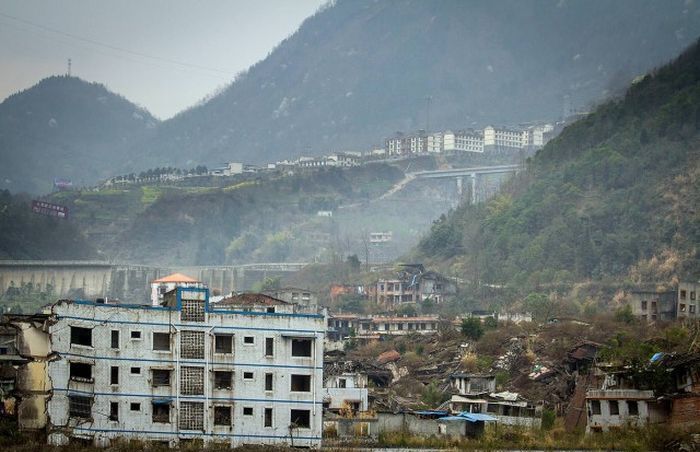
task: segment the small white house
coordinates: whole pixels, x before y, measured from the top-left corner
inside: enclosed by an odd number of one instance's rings
[[[331,410],[352,409],[353,412],[362,412],[368,410],[368,401],[367,374],[356,372],[346,372],[339,374],[326,377],[323,390],[324,395],[323,399],[325,408]]]
[[[152,306],[160,306],[163,301],[164,294],[173,290],[177,287],[190,288],[205,288],[205,284],[195,279],[180,273],[174,273],[152,281],[151,284],[151,302]]]

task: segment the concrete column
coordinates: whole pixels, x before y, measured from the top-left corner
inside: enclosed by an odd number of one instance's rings
[[[456,179],[457,188],[457,192],[460,197],[462,196],[463,192],[463,178],[462,176],[458,176]]]
[[[477,185],[477,173],[471,173],[471,204],[476,204],[477,202],[477,195],[476,191]]]

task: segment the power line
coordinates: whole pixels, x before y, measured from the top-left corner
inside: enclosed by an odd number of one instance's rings
[[[46,31],[67,37],[79,41],[106,48],[112,50],[140,57],[185,67],[224,74],[231,75],[229,71],[185,62],[157,56],[119,47],[106,43],[87,38],[32,22],[15,16],[0,12],[0,16],[12,20]]]

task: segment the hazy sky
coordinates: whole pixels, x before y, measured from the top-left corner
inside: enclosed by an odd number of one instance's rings
[[[67,59],[72,59],[72,74],[86,80],[99,82],[164,119],[190,106],[231,80],[235,74],[262,59],[282,40],[294,32],[305,18],[313,14],[326,0],[90,0],[0,0],[0,99],[33,85],[46,76],[67,73]]]

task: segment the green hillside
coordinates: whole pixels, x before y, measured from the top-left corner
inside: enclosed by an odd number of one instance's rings
[[[72,220],[54,218],[33,213],[30,206],[31,199],[22,195],[12,195],[6,190],[0,190],[0,259],[85,259],[96,258],[95,250],[86,240]]]
[[[422,240],[417,251],[421,258],[441,262],[473,281],[496,284],[508,284],[525,291],[547,285],[620,277],[639,282],[670,282],[675,278],[698,278],[700,271],[698,256],[700,241],[700,82],[700,48],[696,43],[675,61],[635,82],[624,95],[601,106],[592,114],[568,127],[528,162],[527,170],[515,178],[501,194],[484,205],[463,205],[449,215],[435,222],[429,235]]]

